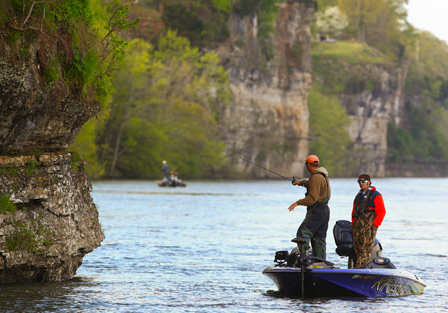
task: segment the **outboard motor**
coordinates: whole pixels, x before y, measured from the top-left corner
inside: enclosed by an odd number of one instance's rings
[[[353,268],[356,261],[356,257],[353,245],[353,235],[352,231],[351,222],[346,220],[338,220],[335,224],[333,229],[333,233],[335,241],[337,247],[336,252],[339,256],[343,257],[348,256],[348,267],[349,269]],[[371,257],[370,262],[373,262],[375,258],[382,256],[382,247],[380,241],[377,239],[375,239],[375,243],[373,248]]]

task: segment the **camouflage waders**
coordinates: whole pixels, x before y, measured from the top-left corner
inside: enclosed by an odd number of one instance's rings
[[[373,225],[376,215],[374,211],[370,210],[371,211],[364,214],[358,215],[353,224],[353,244],[356,256],[356,261],[355,268],[363,268],[369,263],[371,256],[377,232],[377,228]]]

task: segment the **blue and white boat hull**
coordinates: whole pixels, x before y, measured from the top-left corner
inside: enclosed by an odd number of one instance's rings
[[[401,296],[422,294],[426,286],[420,278],[404,270],[396,269],[322,269],[316,268],[314,269],[306,269],[304,275],[304,293],[305,297],[374,297]],[[280,293],[290,296],[295,296],[300,297],[302,294],[301,286],[302,274],[300,268],[292,267],[279,266],[277,267],[267,267],[262,273],[274,281],[277,286]]]

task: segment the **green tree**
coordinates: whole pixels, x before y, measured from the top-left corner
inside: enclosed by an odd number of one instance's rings
[[[132,140],[123,142],[122,137],[124,133],[127,122],[134,115],[139,114],[142,104],[142,98],[136,98],[141,94],[145,94],[148,82],[147,72],[149,68],[149,53],[150,45],[142,40],[133,40],[129,48],[131,53],[127,59],[127,71],[123,71],[116,80],[119,87],[114,94],[114,108],[113,112],[116,118],[114,141],[111,143],[112,153],[112,157],[110,165],[108,169],[108,176],[113,176],[119,155],[125,150],[131,148],[134,144]]]
[[[444,160],[448,159],[448,112],[445,108],[441,107],[440,102],[435,101],[428,96],[422,96],[418,103],[406,102],[407,119],[403,126],[399,127],[391,123],[388,127],[388,146],[391,162],[415,162],[437,160]]]
[[[401,59],[409,53],[406,51],[412,43],[413,37],[413,28],[406,22],[407,14],[405,8],[405,4],[409,1],[405,0],[385,0],[380,12],[375,20],[366,31],[366,41],[371,45],[390,55],[394,55],[397,59]]]
[[[385,4],[384,0],[338,0],[338,5],[341,11],[345,13],[349,19],[352,26],[358,35],[358,40],[360,41],[365,42],[366,38],[366,32],[368,28],[375,24]]]
[[[219,138],[217,122],[221,105],[227,102],[230,97],[227,74],[219,64],[219,59],[215,53],[202,53],[196,48],[191,47],[187,39],[176,35],[174,31],[169,31],[159,41],[156,48],[143,41],[135,39],[130,43],[126,66],[128,70],[117,77],[110,117],[100,137],[101,159],[107,162],[107,176],[151,178],[159,177],[161,160],[165,159],[183,175],[190,177],[204,177],[217,174],[224,165],[222,155],[224,147]]]
[[[148,74],[150,63],[149,55],[151,46],[143,40],[136,39],[131,42],[128,48],[128,54],[125,61],[125,66],[126,70],[119,73],[115,81],[115,91],[113,94],[113,101],[111,105],[111,112],[106,124],[106,127],[103,132],[101,159],[107,161],[107,176],[114,176],[117,162],[120,156],[123,152],[132,147],[134,142],[123,140],[126,124],[133,115],[138,115],[142,105],[142,97],[138,98],[141,95],[146,95],[145,90],[148,84]]]
[[[185,38],[179,37],[173,32],[169,32],[159,41],[158,49],[153,52],[153,63],[160,65],[151,74],[152,86],[153,121],[168,135],[169,141],[164,148],[165,158],[170,158],[173,165],[180,171],[192,177],[202,177],[216,174],[223,164],[222,156],[223,144],[219,139],[218,128],[219,113],[221,106],[229,101],[230,97],[227,74],[223,67],[219,65],[219,57],[214,53],[202,53],[196,48],[191,47],[189,41]]]
[[[229,35],[226,24],[230,13],[231,5],[232,0],[162,0],[162,19],[167,29],[174,30],[181,36],[188,38],[192,45],[200,47],[214,46],[216,42],[221,42],[227,39]]]
[[[318,10],[323,10],[328,7],[332,6],[336,6],[338,1],[339,0],[316,0],[317,4]]]
[[[315,138],[311,142],[311,152],[325,160],[325,166],[333,176],[344,175],[346,162],[345,161],[346,154],[351,140],[346,128],[350,124],[350,119],[336,96],[326,96],[319,92],[319,86],[315,86],[311,91],[308,98],[308,105],[310,113],[309,125],[310,131],[310,136]]]
[[[98,157],[100,148],[97,144],[97,135],[104,126],[105,121],[108,115],[108,109],[106,108],[101,111],[96,117],[91,119],[84,124],[73,143],[69,146],[69,150],[78,152],[81,157],[85,162],[85,169],[91,179],[99,179],[105,175],[106,166],[106,162]]]

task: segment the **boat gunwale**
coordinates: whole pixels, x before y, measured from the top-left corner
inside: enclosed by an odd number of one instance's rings
[[[308,272],[318,274],[340,274],[363,275],[390,276],[392,276],[410,280],[414,282],[422,285],[427,288],[427,286],[420,277],[405,270],[399,269],[380,269],[376,268],[372,269],[342,269],[338,268],[330,269],[312,268],[314,269],[308,269],[304,272]],[[273,274],[281,272],[301,272],[301,268],[291,267],[279,267],[269,266],[261,273],[265,274]]]

